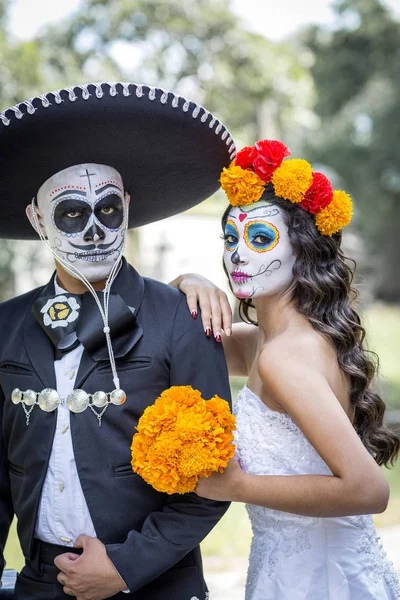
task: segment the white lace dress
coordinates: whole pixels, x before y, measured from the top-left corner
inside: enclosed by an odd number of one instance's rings
[[[334,518],[312,518],[282,512],[252,505],[247,505],[253,531],[253,535],[246,588],[246,600],[391,600],[400,598],[400,585],[392,564],[387,558],[370,515]],[[249,388],[245,387],[237,397],[234,407],[237,423],[236,441],[238,458],[243,469],[250,473],[260,475],[331,474],[330,470],[297,426],[289,416],[269,409]]]

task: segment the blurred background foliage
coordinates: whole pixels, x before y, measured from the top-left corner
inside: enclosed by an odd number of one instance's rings
[[[329,34],[314,26],[301,38],[315,57],[310,70],[317,91],[314,109],[320,120],[320,126],[315,136],[307,141],[307,153],[311,159],[327,164],[339,173],[356,199],[361,233],[364,239],[374,278],[374,292],[377,298],[391,302],[400,302],[400,245],[398,239],[400,220],[400,25],[377,0],[342,0],[336,4],[341,28]]]

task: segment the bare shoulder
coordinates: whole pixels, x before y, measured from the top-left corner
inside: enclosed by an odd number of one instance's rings
[[[262,370],[265,375],[290,371],[291,372],[300,370],[318,372],[323,375],[337,365],[336,353],[331,343],[321,334],[313,330],[306,330],[301,332],[286,332],[276,337],[267,343],[263,348],[260,354],[259,361],[259,370]]]

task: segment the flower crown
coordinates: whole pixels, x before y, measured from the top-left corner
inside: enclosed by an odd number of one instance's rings
[[[349,224],[353,213],[351,197],[345,192],[341,190],[333,190],[331,184],[324,174],[317,172],[313,172],[311,165],[304,159],[283,159],[291,154],[289,150],[282,142],[274,140],[261,140],[251,147],[246,147],[239,151],[235,159],[228,168],[224,168],[221,174],[220,183],[226,194],[231,205],[236,206],[250,205],[260,200],[267,185],[271,182],[276,196],[300,205],[305,210],[315,215],[315,224],[321,234],[331,236]]]

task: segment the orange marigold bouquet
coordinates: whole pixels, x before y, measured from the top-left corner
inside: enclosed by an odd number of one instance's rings
[[[226,401],[217,396],[205,401],[198,390],[194,390],[191,386],[174,386],[162,392],[153,405],[146,408],[137,426],[137,433],[133,436],[131,448],[133,470],[158,491],[170,494],[193,492],[200,477],[209,477],[214,472],[222,472],[234,454],[233,433],[235,426],[235,420]]]

